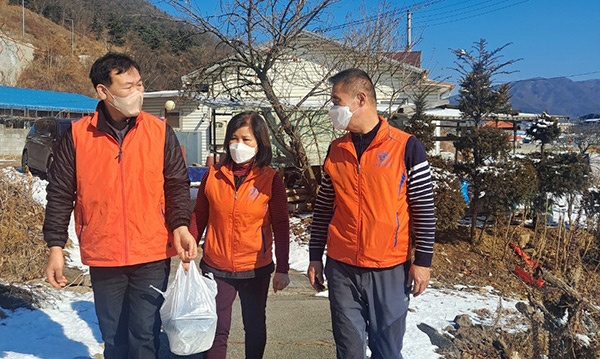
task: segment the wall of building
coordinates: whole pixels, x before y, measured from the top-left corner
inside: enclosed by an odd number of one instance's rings
[[[20,157],[25,143],[26,136],[29,130],[20,128],[18,129],[10,128],[6,128],[2,125],[0,125],[0,157]]]

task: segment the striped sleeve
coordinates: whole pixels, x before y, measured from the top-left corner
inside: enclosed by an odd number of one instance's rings
[[[333,215],[333,210],[335,197],[335,193],[331,179],[327,173],[323,171],[321,184],[315,201],[315,206],[312,220],[309,247],[309,255],[310,261],[322,261],[322,259],[327,239],[328,228]]]
[[[407,198],[412,221],[412,229],[415,239],[415,259],[414,264],[419,266],[430,267],[432,260],[435,237],[436,219],[434,213],[434,205],[432,184],[429,163],[428,163],[425,150],[423,146],[415,137],[411,137],[406,145],[405,160],[408,175],[407,184]]]

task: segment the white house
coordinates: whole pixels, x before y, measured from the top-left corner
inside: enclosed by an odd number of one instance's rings
[[[351,67],[361,68],[371,75],[375,84],[379,112],[386,117],[399,112],[410,113],[413,94],[426,86],[430,89],[426,102],[432,107],[447,104],[453,85],[427,79],[428,71],[394,58],[390,55],[364,54],[348,48],[339,42],[305,30],[276,62],[268,74],[273,90],[286,110],[296,115],[291,119],[293,125],[300,133],[303,145],[312,164],[321,164],[329,142],[339,134],[334,131],[326,114],[329,106],[330,89],[326,79],[339,71]],[[247,110],[258,110],[268,114],[272,109],[261,88],[256,75],[246,68],[216,65],[198,70],[182,77],[183,87],[182,91],[166,91],[145,93],[144,110],[167,118],[169,122],[178,132],[181,141],[185,133],[196,132],[198,149],[185,147],[189,158],[194,157],[194,162],[202,163],[209,153],[221,151],[226,122],[236,113]],[[165,110],[165,103],[169,100],[176,102],[175,108],[170,111]],[[284,153],[275,146],[275,156]],[[198,152],[197,156],[191,156],[191,152]],[[267,52],[269,45],[264,45]],[[277,120],[271,117],[274,124]]]

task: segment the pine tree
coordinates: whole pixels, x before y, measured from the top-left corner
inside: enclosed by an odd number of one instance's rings
[[[482,175],[478,170],[489,160],[505,156],[509,149],[507,135],[497,128],[480,128],[485,120],[496,120],[498,114],[511,113],[511,108],[509,91],[510,87],[507,83],[494,88],[491,84],[495,75],[512,73],[504,69],[519,60],[500,61],[501,57],[500,52],[510,44],[506,44],[492,51],[486,49],[486,42],[483,38],[474,44],[473,51],[469,52],[462,49],[451,50],[457,57],[454,70],[461,74],[459,96],[459,108],[464,119],[474,123],[474,127],[465,132],[455,143],[455,147],[461,152],[468,163],[457,164],[457,172],[465,177],[469,183],[471,196],[470,205],[471,227],[470,235],[471,241],[475,242],[475,232],[478,212],[482,210],[480,201],[482,182]]]
[[[549,115],[545,112],[543,112],[540,117],[534,120],[532,126],[526,130],[527,134],[534,139],[541,142],[541,150],[542,161],[545,161],[545,156],[544,149],[546,145],[557,139],[560,134],[560,130],[558,127],[557,120]]]
[[[413,98],[414,109],[414,113],[407,122],[404,128],[405,131],[413,135],[421,141],[427,152],[433,150],[435,144],[434,137],[434,132],[435,128],[433,125],[431,117],[426,115],[425,112],[428,106],[426,99],[431,92],[426,86],[417,91]]]

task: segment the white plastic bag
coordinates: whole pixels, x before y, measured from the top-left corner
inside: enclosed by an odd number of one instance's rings
[[[164,293],[160,291],[165,299],[160,309],[160,314],[164,329],[167,335],[171,352],[177,355],[189,355],[199,353],[210,349],[214,339],[217,322],[216,303],[217,285],[210,273],[208,278],[200,274],[194,261],[190,261],[190,269],[186,272],[180,263],[175,278]]]

